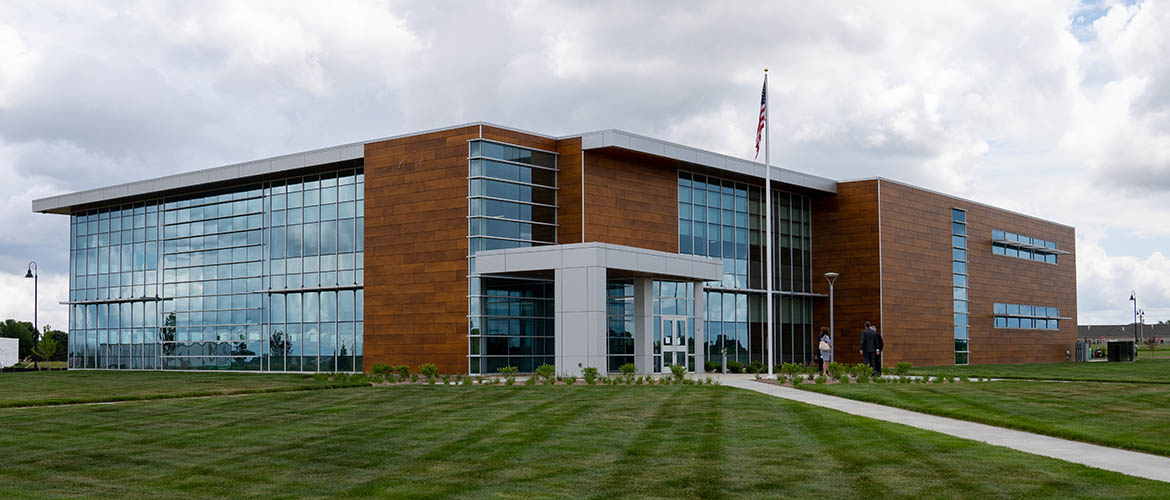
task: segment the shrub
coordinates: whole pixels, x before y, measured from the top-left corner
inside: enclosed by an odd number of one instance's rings
[[[738,374],[743,372],[744,367],[743,363],[736,361],[731,361],[727,363],[728,372],[729,371],[732,373]]]
[[[507,385],[512,385],[514,382],[515,376],[518,371],[518,368],[513,366],[500,367],[499,372],[504,378]]]
[[[535,375],[541,378],[548,379],[552,379],[555,375],[555,366],[548,364],[543,364],[534,371]]]
[[[568,376],[564,378],[564,382],[568,385],[575,385],[577,378],[576,376]]]
[[[908,362],[898,362],[895,366],[895,373],[898,375],[905,375],[909,372],[912,367],[912,363]]]
[[[758,374],[765,371],[766,369],[762,362],[757,360],[758,361],[753,361],[747,366],[747,370],[749,373]]]
[[[636,378],[636,384],[638,385],[642,385],[644,381],[643,377],[641,376],[640,376]]]
[[[792,378],[792,383],[794,387],[799,385],[800,384],[805,381],[803,375],[794,375]]]
[[[835,378],[839,378],[849,372],[850,368],[846,365],[841,364],[836,362],[830,362],[828,366],[828,372],[830,377]]]
[[[412,383],[416,383],[418,380],[418,375],[413,373],[411,374],[410,375],[410,380]]]
[[[781,375],[777,375],[777,382],[780,384],[785,384],[789,381],[786,375],[780,374]]]
[[[373,375],[385,377],[390,375],[393,373],[390,365],[382,363],[372,365],[371,372]]]
[[[595,385],[598,376],[598,372],[597,368],[593,367],[586,367],[583,371],[583,375],[584,379],[588,385]]]
[[[664,377],[660,377],[658,380],[658,384],[660,385],[664,385],[668,383],[669,382],[668,378]]]
[[[449,375],[442,375],[442,382],[445,386],[446,385],[449,383],[450,377]]]
[[[822,375],[821,376],[817,376],[814,380],[815,385],[816,384],[823,384],[827,383],[828,379]]]
[[[870,378],[869,374],[863,374],[857,378],[856,382],[861,384],[865,384],[871,382],[871,378]],[[880,380],[880,378],[876,379],[874,380]]]
[[[538,378],[538,377],[534,375],[528,377],[525,382],[525,385],[536,385]]]
[[[686,370],[684,366],[676,364],[670,365],[670,369],[675,380],[680,381],[685,378]]]
[[[780,368],[779,372],[788,375],[793,375],[801,373],[804,371],[802,366],[798,364],[794,363],[783,363]]]
[[[705,382],[707,385],[711,385],[714,384],[714,380],[710,377],[709,376],[705,378]]]
[[[719,370],[719,364],[714,361],[704,361],[704,368],[705,372],[715,372]]]
[[[438,375],[438,371],[437,366],[432,363],[424,363],[419,365],[418,372],[433,381]]]
[[[851,377],[847,375],[845,375],[838,379],[839,383],[844,384],[849,384],[851,381]]]
[[[469,375],[467,376],[462,378],[460,382],[463,385],[471,385],[473,381],[472,377]]]
[[[626,380],[627,383],[632,383],[633,377],[636,371],[636,365],[633,363],[627,363],[620,366],[619,369],[620,372]]]

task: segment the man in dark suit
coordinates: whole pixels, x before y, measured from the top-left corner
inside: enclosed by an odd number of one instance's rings
[[[879,356],[883,347],[883,339],[873,327],[870,322],[866,321],[865,328],[862,333],[860,350],[865,364],[869,366],[874,370],[873,373],[876,377],[881,374],[881,369],[878,363]]]

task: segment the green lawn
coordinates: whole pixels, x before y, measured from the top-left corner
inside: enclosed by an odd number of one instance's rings
[[[1139,479],[725,387],[700,386],[492,387],[394,386],[77,406],[0,409],[5,431],[0,434],[0,498],[284,498],[819,498],[1170,498],[1170,484]]]
[[[199,396],[271,391],[302,390],[331,387],[344,384],[315,380],[307,375],[293,374],[200,373],[162,372],[71,371],[0,373],[0,408],[22,406]]]
[[[1093,362],[1089,363],[1046,363],[921,367],[916,367],[911,370],[912,375],[935,375],[1052,380],[1063,380],[1170,384],[1170,357],[1162,358],[1143,357],[1139,354],[1137,362],[1125,363]]]
[[[1170,456],[1170,442],[1165,439],[1165,427],[1170,418],[1170,386],[1158,384],[1132,384],[1077,382],[1000,381],[986,383],[936,384],[841,384],[823,385],[801,384],[804,389],[938,415],[1013,428],[1070,439]]]

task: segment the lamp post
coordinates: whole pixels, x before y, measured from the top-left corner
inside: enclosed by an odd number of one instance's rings
[[[834,283],[840,273],[832,272],[824,273],[824,276],[828,282],[830,287],[830,338],[831,352],[835,354],[835,343],[834,306]]]
[[[1138,333],[1137,328],[1138,318],[1136,302],[1136,290],[1131,291],[1131,296],[1129,300],[1133,301],[1134,321],[1134,356],[1136,360],[1136,354],[1138,342]]]
[[[1139,309],[1138,314],[1139,319],[1138,324],[1138,329],[1140,339],[1144,342],[1144,309]]]
[[[38,296],[38,281],[39,281],[37,265],[35,261],[30,261],[25,277],[34,279],[34,339],[39,335],[39,325],[37,317],[38,301],[37,294]]]

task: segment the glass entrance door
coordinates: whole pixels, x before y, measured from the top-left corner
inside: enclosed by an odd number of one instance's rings
[[[662,348],[660,372],[666,374],[671,373],[670,366],[676,364],[686,367],[688,366],[687,359],[687,318],[683,316],[661,316]]]

